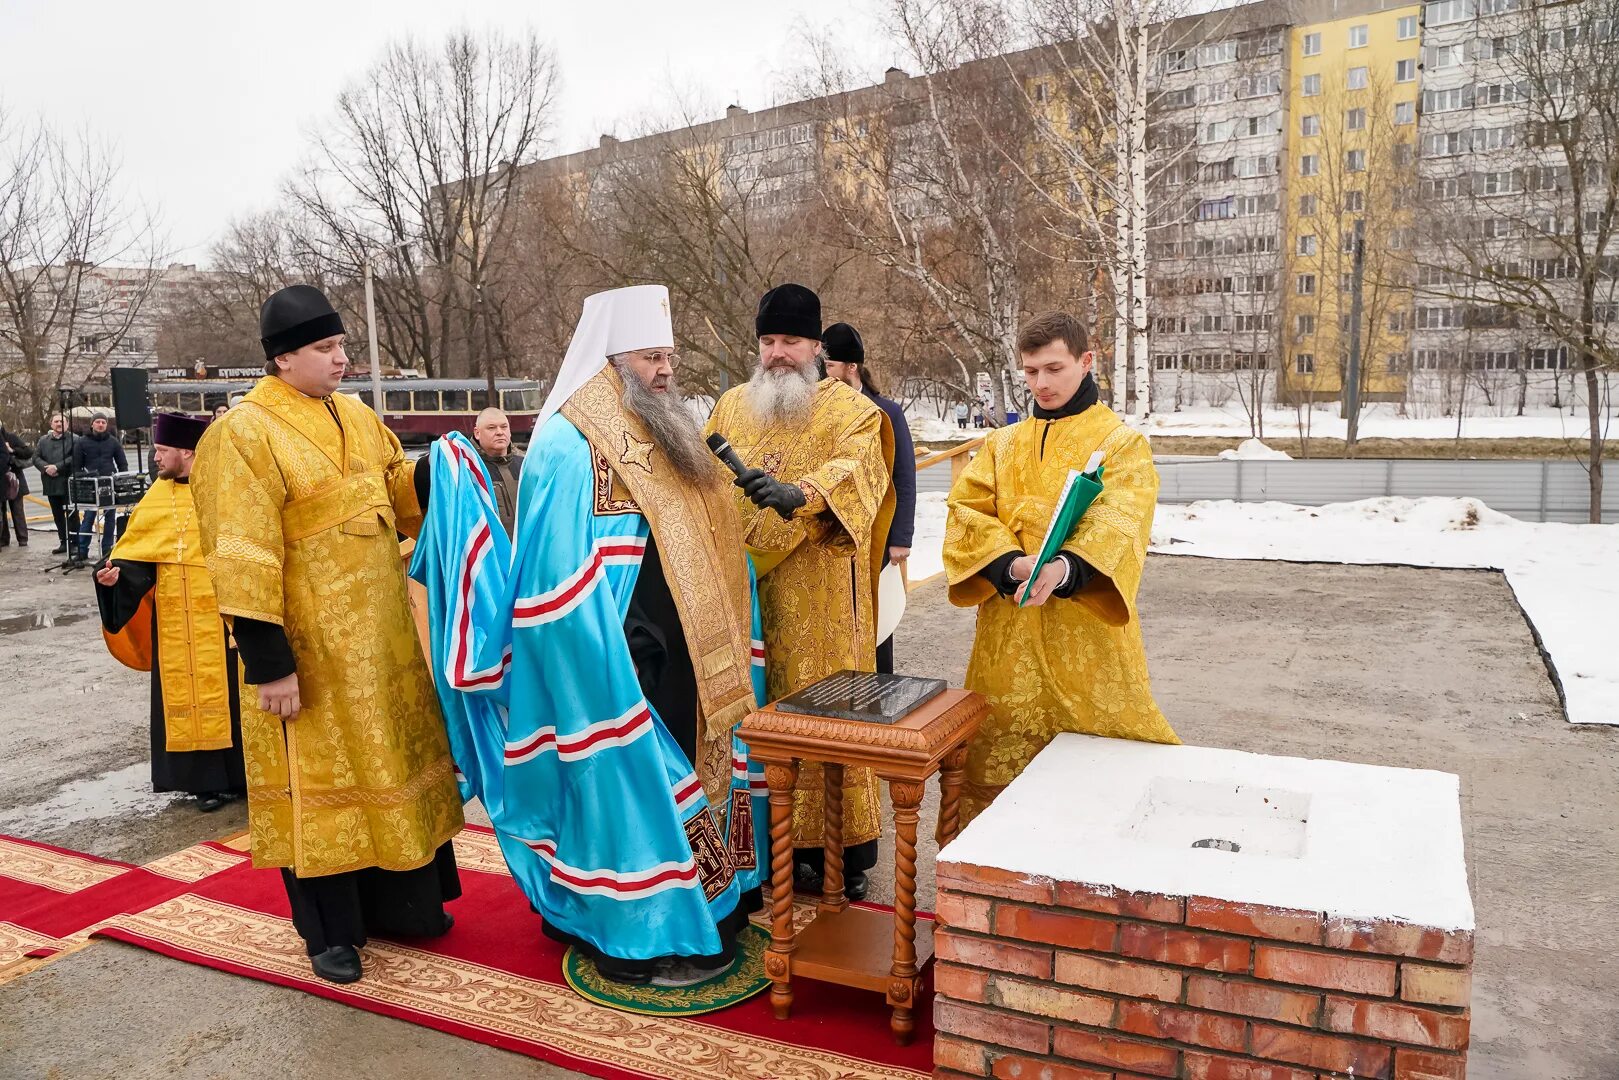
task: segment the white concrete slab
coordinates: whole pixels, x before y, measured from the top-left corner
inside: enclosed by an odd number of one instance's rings
[[[1254,754],[1215,748],[1160,745],[1068,734],[1058,736],[1001,795],[939,857],[940,863],[965,863],[1126,890],[1309,910],[1354,919],[1405,921],[1444,930],[1472,930],[1474,914],[1466,878],[1457,776],[1447,773]]]

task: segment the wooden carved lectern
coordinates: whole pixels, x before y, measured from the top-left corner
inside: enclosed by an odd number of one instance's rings
[[[858,681],[904,678],[845,672],[747,716],[740,731],[752,759],[764,763],[770,791],[772,942],[765,961],[775,1016],[785,1020],[792,1005],[792,974],[885,993],[892,1012],[891,1028],[897,1043],[908,1044],[914,1031],[913,1007],[921,985],[920,971],[933,952],[932,923],[915,921],[916,837],[924,785],[934,773],[940,773],[941,802],[937,832],[942,845],[959,830],[959,803],[967,745],[988,710],[982,696],[948,688],[895,718],[878,720],[788,711],[791,702],[840,679],[844,690]],[[869,767],[889,786],[895,821],[895,908],[893,914],[849,905],[844,893],[842,798],[845,767]],[[824,885],[817,916],[796,938],[793,923],[793,876],[792,791],[802,761],[822,763],[825,778]]]

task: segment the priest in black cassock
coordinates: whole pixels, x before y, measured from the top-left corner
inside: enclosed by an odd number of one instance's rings
[[[152,781],[155,792],[183,792],[195,796],[199,810],[211,812],[246,793],[238,697],[237,658],[219,614],[203,556],[189,482],[195,447],[208,423],[177,414],[160,414],[155,418],[153,436],[158,478],[136,507],[121,538],[95,575],[99,611],[110,652],[128,667],[151,672]]]

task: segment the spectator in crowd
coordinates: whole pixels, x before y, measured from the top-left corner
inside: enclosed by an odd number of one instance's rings
[[[57,532],[58,544],[51,554],[59,555],[67,552],[71,538],[77,533],[79,514],[68,509],[69,493],[68,479],[71,473],[74,438],[63,415],[59,413],[51,415],[49,432],[40,438],[35,448],[34,463],[42,477],[42,491],[49,503]]]
[[[7,521],[7,513],[15,523],[18,547],[28,546],[25,497],[28,492],[23,464],[33,456],[33,452],[23,440],[0,425],[0,548],[10,546],[10,527]]]
[[[120,472],[128,471],[128,463],[119,437],[109,431],[109,421],[104,415],[93,418],[90,434],[74,440],[71,472],[78,476],[110,477]],[[97,514],[93,508],[80,516],[78,539],[73,561],[79,565],[87,562],[91,534]],[[109,556],[116,537],[117,507],[108,504],[101,511],[102,522],[101,553],[103,559]]]

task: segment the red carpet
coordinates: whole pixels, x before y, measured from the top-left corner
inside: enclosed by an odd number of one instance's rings
[[[163,900],[147,910],[117,916],[95,933],[184,960],[292,988],[548,1061],[597,1077],[755,1077],[916,1079],[932,1069],[931,993],[918,1002],[916,1039],[911,1047],[896,1047],[888,1031],[888,1009],[879,995],[796,979],[793,1019],[778,1023],[769,1011],[768,994],[700,1019],[670,1019],[622,1013],[586,1002],[565,985],[561,971],[562,948],[540,934],[539,921],[507,874],[492,834],[470,828],[455,840],[465,895],[450,906],[458,923],[443,939],[410,945],[374,940],[365,951],[366,978],[343,988],[315,979],[288,917],[286,899],[277,872],[252,870],[245,861],[197,882],[189,892]]]
[[[203,877],[240,864],[245,856],[220,845],[204,844],[139,867],[13,837],[0,836],[0,969],[28,957],[45,957],[68,947],[100,923],[114,916],[141,911],[182,894]]]

